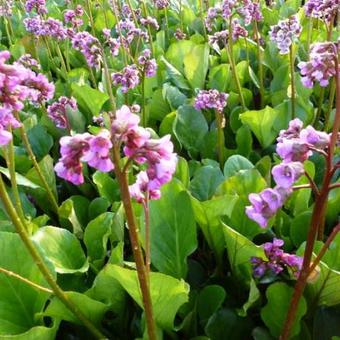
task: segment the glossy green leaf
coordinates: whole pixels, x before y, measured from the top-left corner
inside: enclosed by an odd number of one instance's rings
[[[11,335],[15,335],[27,332],[33,332],[31,328],[38,325],[34,316],[42,311],[49,296],[48,293],[40,291],[33,287],[13,277],[0,272],[0,338]],[[0,266],[21,276],[39,285],[46,287],[48,286],[20,238],[18,234],[14,233],[0,232],[0,247],[1,251]],[[22,335],[21,339],[24,339]]]
[[[209,51],[210,49],[208,44],[198,45],[194,46],[190,52],[185,56],[183,61],[184,65],[184,73],[190,84],[193,89],[198,88],[203,88],[204,86],[206,75],[208,70],[209,62]]]
[[[267,304],[262,308],[261,313],[261,317],[273,336],[277,337],[280,335],[291,301],[294,289],[286,284],[287,283],[279,282],[273,284],[269,286],[266,292],[267,300]],[[290,335],[292,336],[299,334],[300,330],[300,323],[301,319],[305,314],[307,310],[307,305],[304,297],[301,297],[297,307],[297,311],[291,331]]]
[[[224,231],[225,242],[229,260],[233,274],[239,281],[247,284],[248,285],[250,284],[252,275],[252,271],[250,262],[250,258],[254,256],[256,257],[265,258],[264,253],[262,247],[257,246],[252,242],[248,239],[233,229],[228,226],[224,224],[223,233]]]
[[[102,263],[106,255],[107,251],[107,244],[109,237],[111,234],[111,230],[114,218],[114,213],[107,212],[100,215],[88,224],[85,230],[84,237],[84,241],[87,248],[87,254],[89,258],[90,262],[94,262],[96,264]]]
[[[152,263],[159,271],[177,278],[185,278],[187,271],[187,256],[194,252],[197,246],[196,229],[196,225],[189,195],[184,190],[183,186],[177,181],[173,181],[162,188],[162,195],[160,199],[150,202],[150,223],[151,245],[151,257]]]
[[[238,155],[232,155],[234,156],[229,157],[227,161],[225,162],[223,171],[224,173],[225,178],[228,178],[234,176],[235,174],[241,170],[245,170],[254,168],[254,165],[246,158],[242,156]]]
[[[192,106],[184,105],[178,108],[177,115],[174,124],[174,132],[177,138],[180,142],[192,155],[197,154],[200,150],[205,135],[208,131],[208,125],[202,113],[202,112],[195,110]]]
[[[219,168],[208,165],[200,168],[195,174],[192,180],[191,180],[189,188],[192,195],[201,201],[206,201],[212,197],[215,192],[217,188],[222,182],[224,180],[224,176]]]
[[[54,266],[56,272],[61,274],[80,273],[87,272],[89,265],[79,242],[75,236],[72,233],[65,229],[48,226],[39,229],[32,237],[33,241],[38,245],[42,252],[46,257]]]
[[[103,105],[108,99],[108,95],[98,90],[92,88],[87,85],[78,86],[75,82],[71,85],[73,93],[72,91],[73,96],[77,99],[78,104],[82,110],[84,110],[87,114],[88,122],[92,116],[98,115]]]
[[[195,219],[202,231],[207,242],[209,246],[214,252],[218,262],[221,263],[222,261],[222,257],[225,247],[225,242],[224,238],[223,227],[220,222],[220,218],[226,215],[230,215],[233,208],[237,200],[237,196],[229,195],[222,195],[224,196],[215,197],[205,202],[201,202],[194,198],[192,198],[192,204],[195,216]]]
[[[277,136],[278,132],[273,127],[274,123],[278,116],[278,111],[268,106],[265,109],[257,111],[247,111],[241,114],[240,116],[242,123],[248,125],[259,141],[263,147],[268,147],[274,140]]]
[[[52,136],[48,134],[46,130],[42,125],[39,124],[34,126],[26,132],[34,154],[37,158],[39,160],[46,156],[52,147],[53,145],[53,141]]]
[[[107,199],[112,203],[119,200],[120,196],[118,184],[116,180],[115,180],[107,173],[96,171],[94,175],[93,176],[93,181],[96,185],[99,192],[100,196],[105,198]]]
[[[82,313],[96,325],[100,327],[101,320],[103,319],[104,315],[108,308],[104,303],[94,300],[84,294],[71,291],[67,291],[69,292],[65,292],[66,296],[80,309]],[[74,314],[68,309],[65,306],[59,299],[53,298],[51,302],[44,313],[45,315],[72,322],[78,324],[82,324]]]
[[[170,276],[161,273],[151,272],[150,275],[150,287],[151,297],[153,304],[154,317],[158,325],[164,329],[168,330],[172,330],[175,316],[180,306],[181,306],[188,301],[189,286],[182,280],[178,280]],[[142,307],[142,300],[136,271],[120,267],[116,265],[107,265],[106,272],[119,282],[122,286],[140,307]]]

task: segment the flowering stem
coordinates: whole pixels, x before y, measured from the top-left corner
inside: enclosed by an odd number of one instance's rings
[[[207,39],[207,35],[204,19],[204,15],[203,0],[200,0],[200,16],[203,28],[203,31],[205,39]]]
[[[329,189],[332,190],[338,188],[340,188],[340,183],[335,183],[337,184],[330,185]]]
[[[311,16],[310,15],[308,23],[307,40],[307,47],[306,51],[309,51],[312,35],[313,29],[313,17]]]
[[[45,262],[43,258],[38,251],[26,231],[24,226],[21,221],[7,193],[1,174],[0,175],[0,195],[2,202],[16,229],[20,237],[33,259],[35,263],[44,277],[47,282],[50,286],[55,296],[73,313],[94,336],[97,339],[103,339],[107,338],[95,327],[90,320],[86,318],[82,312],[79,309],[69,298],[56,282]]]
[[[322,86],[320,93],[319,99],[317,112],[314,118],[313,125],[318,125],[319,120],[321,115],[322,107],[322,105],[324,101],[325,92],[325,88],[323,87]]]
[[[94,22],[91,9],[90,1],[88,0],[86,0],[87,13],[88,15],[91,27],[91,31],[94,36],[95,36]]]
[[[67,68],[65,63],[64,58],[61,51],[58,42],[56,45],[56,50],[61,63],[61,66],[65,74],[65,77],[67,77]]]
[[[226,44],[225,46],[228,57],[232,72],[234,80],[235,80],[239,96],[239,97],[243,111],[247,110],[246,109],[246,107],[244,99],[242,92],[242,90],[239,79],[236,69],[235,61],[234,60],[232,44],[232,39],[229,39],[229,45]],[[231,38],[231,33],[229,35]]]
[[[152,56],[153,56],[155,52],[153,43],[153,39],[150,25],[147,25],[147,28],[149,37],[149,41],[152,54]],[[148,13],[147,7],[144,0],[143,2],[142,0],[142,4],[143,12],[144,16],[147,17]],[[137,50],[136,53],[138,52]]]
[[[311,225],[308,233],[302,268],[296,284],[293,295],[287,315],[280,338],[282,340],[288,340],[294,320],[299,302],[305,288],[310,271],[310,265],[312,257],[314,245],[317,234],[323,234],[323,219],[332,177],[334,168],[332,164],[333,158],[333,153],[335,149],[340,125],[340,77],[338,72],[336,72],[335,80],[336,82],[336,113],[329,147],[326,162],[326,170],[320,194],[317,198],[314,207],[311,220]],[[337,55],[335,56],[335,69],[337,70],[339,66]]]
[[[295,117],[295,75],[294,71],[295,59],[293,48],[293,44],[291,44],[289,50],[290,67],[290,71],[291,89],[291,119],[293,120]]]
[[[304,173],[308,180],[309,180],[311,187],[313,191],[316,196],[319,196],[320,194],[319,190],[316,184],[312,178],[308,173],[306,170],[305,173]]]
[[[319,253],[314,260],[309,269],[309,275],[312,273],[321,260],[324,255],[328,249],[331,243],[334,239],[340,230],[340,223],[338,223],[331,233],[326,241],[322,247]]]
[[[335,92],[336,88],[334,79],[332,79],[330,90],[328,106],[327,114],[326,112],[325,117],[325,123],[324,125],[327,132],[329,121],[332,109],[333,109],[333,104],[335,96]]]
[[[126,172],[121,171],[120,166],[120,157],[119,150],[116,145],[113,149],[113,157],[115,168],[115,172],[119,185],[123,204],[126,216],[131,244],[134,258],[136,265],[137,273],[141,291],[143,304],[146,318],[147,329],[149,340],[157,340],[155,322],[153,316],[152,302],[150,293],[149,280],[144,261],[138,237],[137,226],[135,217],[132,206],[128,185],[127,176]]]
[[[224,148],[225,140],[224,142],[223,123],[223,113],[216,110],[215,111],[216,122],[217,130],[217,146],[218,158],[221,169],[223,169],[224,161]]]
[[[143,127],[146,127],[147,125],[147,120],[145,106],[145,72],[143,71],[141,78],[141,82],[142,106],[142,123]]]
[[[14,277],[23,282],[37,289],[48,293],[53,294],[53,291],[48,288],[44,287],[33,282],[24,277],[23,277],[16,273],[8,270],[2,267],[0,267],[0,272],[11,277]]]
[[[254,20],[254,32],[256,41],[257,49],[258,70],[258,76],[260,88],[260,103],[261,109],[264,105],[265,96],[264,85],[264,78],[263,61],[263,57],[260,43],[258,26],[256,20]]]
[[[48,184],[42,172],[34,154],[27,135],[26,130],[23,124],[22,123],[20,128],[19,128],[22,140],[28,153],[29,157],[31,160],[40,180],[41,180],[42,185],[46,191],[47,195],[52,206],[53,211],[58,212],[58,205],[57,201]],[[20,121],[20,118],[18,112],[15,112],[15,116],[18,121]]]
[[[151,252],[150,231],[150,218],[149,201],[148,192],[145,200],[143,200],[143,205],[145,220],[145,265],[148,278],[149,279],[150,272],[151,258]]]
[[[25,226],[26,228],[25,221],[26,221],[22,206],[18,188],[16,178],[15,167],[14,148],[13,144],[13,140],[12,138],[8,145],[7,152],[8,153],[4,152],[6,161],[7,167],[9,171],[12,190],[16,206],[17,206],[17,211],[20,218],[20,219]]]
[[[6,32],[6,33],[8,40],[9,48],[12,44],[12,42],[11,35],[9,29],[9,19],[6,17],[4,17],[4,24]]]

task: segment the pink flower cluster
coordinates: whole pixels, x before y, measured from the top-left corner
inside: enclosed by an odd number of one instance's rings
[[[246,206],[246,213],[248,217],[256,222],[262,227],[266,227],[270,218],[274,216],[278,209],[282,207],[293,190],[293,185],[304,173],[304,169],[303,162],[309,158],[312,154],[313,149],[323,150],[327,148],[330,141],[330,137],[327,133],[315,130],[311,125],[303,129],[303,123],[299,119],[295,119],[290,122],[287,130],[282,130],[277,139],[278,142],[276,151],[283,161],[279,164],[273,167],[272,172],[273,177],[277,185],[274,189],[266,189],[258,194],[250,194],[249,199],[251,206]]]
[[[33,10],[37,11],[35,12],[40,15],[45,14],[48,12],[46,6],[46,0],[26,0],[25,7],[26,12],[29,13],[33,11]]]
[[[337,48],[335,44],[330,42],[323,43],[317,43],[312,45],[310,51],[310,60],[306,62],[300,62],[298,66],[302,75],[303,76],[301,80],[305,87],[312,88],[315,82],[319,82],[320,86],[325,87],[329,84],[329,79],[336,75],[336,67],[335,58],[337,58]]]
[[[139,85],[140,81],[140,74],[147,77],[151,77],[155,76],[157,69],[157,64],[155,59],[151,58],[151,52],[149,49],[145,49],[138,58],[138,66],[135,64],[125,66],[121,72],[116,72],[111,74],[112,81],[115,86],[122,86],[122,93],[127,93],[131,89],[133,89]]]
[[[110,159],[109,155],[112,144],[110,140],[110,133],[106,130],[102,130],[98,135],[94,136],[88,133],[78,134],[71,136],[65,136],[60,139],[60,143],[61,147],[60,152],[62,157],[55,166],[55,170],[58,176],[76,185],[82,184],[84,182],[82,162],[87,162],[92,167],[103,172],[110,172],[113,168],[113,164]]]
[[[84,13],[83,9],[81,5],[77,5],[75,9],[73,10],[66,10],[64,14],[64,19],[65,23],[69,23],[71,24],[73,28],[77,28],[83,25],[83,20],[80,18],[82,17]]]
[[[36,73],[18,63],[11,65],[5,62],[10,58],[10,54],[7,50],[0,52],[0,135],[0,145],[6,145],[12,138],[12,134],[8,131],[12,128],[16,128],[20,126],[20,122],[15,119],[14,112],[23,110],[25,101],[29,101],[32,105],[39,105],[52,98],[54,94],[54,85],[42,74]]]
[[[285,268],[290,268],[293,272],[296,277],[298,276],[300,271],[301,271],[303,259],[302,257],[284,252],[281,248],[284,244],[283,240],[274,238],[273,242],[268,242],[262,245],[267,259],[267,260],[257,257],[251,257],[250,261],[252,265],[253,269],[253,273],[254,277],[259,278],[272,277],[274,274],[274,277],[283,272]]]
[[[60,151],[61,158],[54,168],[58,176],[67,180],[77,185],[84,183],[84,178],[82,172],[82,162],[86,162],[90,166],[103,172],[109,172],[114,168],[110,156],[110,151],[113,145],[118,146],[123,145],[123,151],[124,155],[137,164],[143,166],[143,170],[138,173],[136,177],[136,182],[129,187],[131,196],[141,203],[145,198],[156,199],[160,198],[160,189],[162,185],[170,181],[176,168],[177,157],[173,150],[173,145],[168,134],[160,139],[152,139],[149,131],[139,126],[140,119],[138,115],[134,114],[128,106],[123,106],[121,109],[117,110],[115,118],[112,123],[110,131],[103,129],[98,135],[94,136],[88,133],[73,135],[75,136],[62,137],[60,141],[61,147]]]
[[[67,32],[62,22],[56,19],[50,17],[45,20],[38,16],[34,16],[36,17],[28,18],[24,19],[24,25],[26,30],[34,35],[39,36],[47,36],[52,37],[58,40],[63,40],[67,38]]]
[[[82,31],[74,34],[72,38],[72,47],[81,52],[84,56],[86,60],[88,65],[91,67],[99,68],[102,60],[102,55],[99,40],[86,31]]]
[[[55,124],[58,128],[62,128],[64,129],[69,127],[68,124],[69,126],[67,115],[67,110],[69,109],[74,111],[77,110],[77,103],[75,99],[73,97],[69,98],[62,96],[58,99],[58,101],[52,104],[47,108],[48,116]]]
[[[340,9],[340,4],[339,0],[309,0],[305,5],[304,7],[306,15],[309,16],[326,20],[327,22],[331,22],[336,16],[338,12]]]
[[[200,90],[197,96],[196,95],[195,103],[194,105],[197,110],[204,109],[215,109],[219,112],[222,112],[224,108],[227,104],[228,94],[221,92],[215,89],[210,89],[212,90]]]
[[[277,25],[271,26],[271,30],[269,33],[271,41],[275,42],[279,50],[279,54],[288,54],[290,47],[293,43],[299,36],[302,30],[302,28],[296,16],[294,15],[287,19],[279,21]]]
[[[8,0],[6,1],[2,1],[0,4],[0,17],[11,17],[13,13],[13,0]]]

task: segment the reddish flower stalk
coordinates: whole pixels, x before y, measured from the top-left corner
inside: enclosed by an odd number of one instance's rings
[[[334,171],[333,158],[333,154],[336,146],[340,124],[340,79],[339,72],[336,72],[335,78],[336,84],[336,113],[331,137],[326,160],[326,171],[321,189],[320,190],[320,195],[317,197],[312,215],[311,224],[307,238],[306,247],[304,254],[304,258],[301,272],[297,281],[294,292],[283,328],[280,338],[280,340],[288,340],[294,321],[299,302],[302,295],[312,268],[316,266],[318,262],[316,261],[311,265],[312,256],[315,242],[318,232],[323,234],[323,218],[327,204],[327,200],[329,192],[331,189],[331,181]],[[334,233],[338,232],[339,225],[337,225],[326,242],[326,245],[330,243],[329,239],[335,237]],[[336,69],[338,71],[339,64],[336,53],[335,59]],[[321,256],[318,256],[317,260],[321,261]]]

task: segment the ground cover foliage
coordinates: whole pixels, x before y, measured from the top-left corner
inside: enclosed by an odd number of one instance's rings
[[[340,6],[337,0],[282,1],[218,0],[125,0],[48,0],[0,1],[0,250],[0,339],[46,340],[51,339],[256,339],[338,339],[340,335],[340,167],[339,146],[340,104],[339,49]]]

